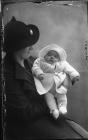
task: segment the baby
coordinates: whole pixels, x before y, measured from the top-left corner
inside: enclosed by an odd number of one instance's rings
[[[72,82],[79,80],[80,75],[66,60],[67,56],[65,50],[59,46],[55,44],[51,44],[47,46],[40,51],[39,56],[34,62],[32,69],[33,75],[34,75],[34,79],[36,87],[37,90],[40,95],[44,94],[46,102],[50,110],[50,111],[56,120],[59,116],[59,114],[66,114],[67,112],[67,98],[66,94],[67,92],[66,75],[70,75],[69,76]]]

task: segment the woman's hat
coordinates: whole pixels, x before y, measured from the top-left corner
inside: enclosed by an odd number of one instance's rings
[[[39,39],[39,35],[40,35],[38,27],[32,24],[27,25],[24,23],[20,21],[17,21],[14,16],[9,23],[7,23],[6,27],[5,25],[4,34],[4,51],[7,52],[11,52],[11,53],[27,47],[30,46],[30,47],[35,44],[38,40]]]
[[[66,51],[61,47],[56,44],[52,44],[48,45],[42,49],[39,53],[39,58],[44,58],[44,57],[50,50],[54,50],[55,51],[59,54],[60,58],[61,61],[65,61],[67,57]]]

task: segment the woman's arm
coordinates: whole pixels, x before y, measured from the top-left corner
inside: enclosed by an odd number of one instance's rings
[[[16,91],[11,92],[11,94],[6,93],[9,95],[7,95],[6,108],[10,107],[9,108],[9,113],[8,112],[8,108],[7,110],[7,114],[10,114],[13,118],[20,120],[26,121],[30,120],[28,121],[36,120],[36,118],[45,114],[48,112],[48,109],[43,98],[44,98],[42,94],[41,96],[39,95],[37,94],[39,93],[32,91],[34,90],[25,90],[25,93],[21,92],[23,91],[18,91],[14,90]]]
[[[34,84],[30,78],[30,82],[18,80],[15,80],[11,77],[13,76],[8,76],[8,79],[6,79],[6,94],[7,99],[6,104],[7,111],[8,113],[6,114],[11,114],[8,116],[11,116],[16,119],[25,121],[30,120],[28,121],[33,120],[34,120],[40,116],[45,115],[43,114],[47,113],[48,109],[45,103],[43,95],[40,96],[37,92],[35,88]]]

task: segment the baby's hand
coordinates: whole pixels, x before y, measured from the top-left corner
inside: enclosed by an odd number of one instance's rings
[[[76,81],[79,81],[79,76],[78,76],[72,79],[72,85],[74,85]]]
[[[44,78],[44,74],[40,74],[39,76],[38,74],[38,79],[41,80],[45,79]]]

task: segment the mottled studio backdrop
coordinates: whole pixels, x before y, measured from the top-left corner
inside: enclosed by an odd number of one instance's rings
[[[67,6],[59,3],[60,2],[52,2],[51,4],[45,3],[38,4],[29,2],[24,2],[26,3],[21,3],[9,4],[4,7],[4,14],[3,18],[4,24],[5,24],[10,21],[13,15],[14,17],[15,15],[16,19],[24,22],[27,24],[35,24],[39,27],[40,31],[40,36],[39,40],[36,45],[35,43],[34,49],[31,53],[31,55],[36,56],[37,56],[40,49],[47,45],[51,43],[55,43],[61,46],[66,50],[68,57],[67,59],[69,63],[73,65],[80,73],[81,74],[80,81],[76,84],[69,90],[68,95],[68,116],[75,120],[75,121],[79,123],[87,130],[88,130],[88,60],[86,60],[86,54],[88,53],[85,48],[86,47],[88,48],[86,41],[88,40],[88,35],[87,14],[87,8],[86,4],[82,3],[79,2],[79,3]]]

